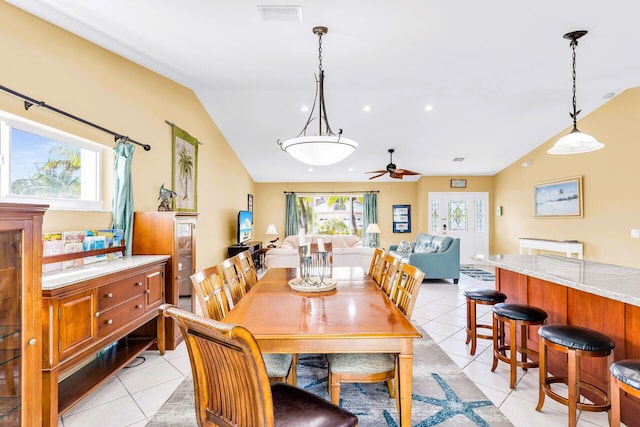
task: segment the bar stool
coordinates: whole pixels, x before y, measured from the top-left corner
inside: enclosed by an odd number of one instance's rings
[[[607,391],[601,389],[593,384],[580,380],[580,357],[584,356],[591,357],[607,357],[607,367],[613,362],[613,350],[616,344],[608,336],[588,328],[572,325],[561,325],[555,324],[542,326],[538,331],[541,338],[539,346],[540,364],[539,398],[536,410],[540,411],[544,403],[545,395],[560,403],[568,406],[569,426],[575,426],[577,419],[576,409],[592,412],[608,411],[611,406]],[[568,368],[568,377],[553,376],[549,378],[548,373],[547,352],[548,348],[555,349],[567,354]],[[581,394],[580,390],[589,390],[601,399],[603,403],[580,403],[579,399]],[[564,397],[553,391],[551,385],[555,383],[562,383],[567,385],[568,391],[568,397]]]
[[[471,343],[470,355],[474,355],[476,351],[476,345],[477,339],[493,339],[493,334],[481,334],[476,331],[480,328],[493,331],[493,326],[491,325],[477,323],[476,314],[476,304],[485,305],[493,305],[504,302],[507,297],[504,293],[491,289],[481,288],[483,289],[470,289],[463,292],[466,298],[467,319],[466,338],[465,344]]]
[[[640,398],[640,360],[634,360],[628,359],[615,362],[610,365],[611,381],[610,390],[611,412],[610,425],[613,427],[620,427],[620,389],[629,395],[636,398]]]
[[[498,364],[498,359],[510,365],[510,388],[515,390],[516,382],[516,371],[517,367],[521,367],[525,371],[529,368],[534,367],[538,367],[538,361],[527,361],[531,359],[530,355],[537,357],[539,351],[527,347],[528,326],[542,325],[546,322],[547,314],[544,310],[530,305],[499,303],[493,306],[493,328],[494,332],[493,341],[493,362],[491,371],[494,372]],[[509,344],[505,344],[505,324],[509,324],[510,339]],[[516,334],[518,325],[520,326],[521,344],[517,345],[517,336]],[[521,356],[521,360],[516,360],[519,352]],[[509,355],[505,354],[508,349]]]

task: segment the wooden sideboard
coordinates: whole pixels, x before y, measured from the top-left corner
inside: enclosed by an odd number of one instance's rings
[[[43,385],[42,420],[44,426],[58,426],[58,417],[74,405],[157,341],[157,336],[135,333],[139,330],[155,330],[158,307],[164,302],[165,270],[167,256],[140,256],[121,259],[45,275],[43,279],[42,301],[43,333],[42,379]],[[72,374],[65,377],[65,373],[73,370]],[[109,272],[103,274],[102,268]]]

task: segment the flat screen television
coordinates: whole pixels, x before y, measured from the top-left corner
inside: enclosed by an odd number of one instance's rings
[[[237,232],[237,241],[238,245],[243,245],[252,239],[252,227],[253,223],[252,216],[252,212],[248,211],[239,211],[238,215]]]

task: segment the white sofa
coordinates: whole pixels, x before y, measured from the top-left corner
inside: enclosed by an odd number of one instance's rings
[[[337,267],[342,266],[361,266],[366,271],[368,271],[374,248],[363,247],[361,241],[357,236],[349,235],[321,235],[317,236],[305,236],[306,243],[316,243],[318,237],[321,237],[325,243],[332,243],[333,265]],[[271,249],[266,252],[265,257],[265,264],[267,268],[274,267],[284,267],[297,268],[299,265],[299,255],[298,251],[299,243],[299,235],[293,235],[285,238],[281,247]]]

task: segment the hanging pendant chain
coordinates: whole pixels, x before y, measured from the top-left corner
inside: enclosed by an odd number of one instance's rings
[[[574,128],[578,127],[577,126],[577,116],[579,112],[577,112],[576,89],[576,48],[578,41],[575,39],[570,42],[572,49],[572,78],[573,82],[572,93],[572,97],[573,113],[572,115]]]
[[[320,33],[318,34],[319,38],[319,46],[318,50],[319,54],[318,56],[319,64],[318,69],[319,67],[319,72],[322,72],[322,33]]]

